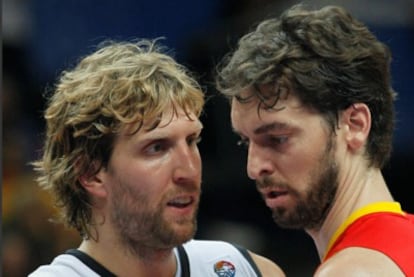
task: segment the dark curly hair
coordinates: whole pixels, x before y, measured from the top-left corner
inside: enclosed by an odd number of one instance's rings
[[[307,106],[319,111],[334,131],[337,127],[338,117],[340,112],[355,103],[364,103],[370,108],[372,123],[366,150],[371,166],[383,167],[389,158],[391,152],[394,123],[394,102],[396,95],[391,86],[390,71],[391,53],[386,45],[379,41],[364,24],[354,18],[343,8],[336,6],[328,6],[318,10],[306,10],[303,5],[296,5],[282,14],[279,18],[268,19],[260,23],[256,29],[241,38],[235,51],[226,56],[217,68],[216,86],[221,93],[231,99],[235,98],[241,101],[249,101],[240,97],[240,92],[247,88],[253,88],[257,97],[262,100],[259,105],[269,106],[269,98],[273,99],[271,106],[276,104],[284,90],[293,93]],[[271,95],[260,90],[259,86],[272,83],[274,88]]]

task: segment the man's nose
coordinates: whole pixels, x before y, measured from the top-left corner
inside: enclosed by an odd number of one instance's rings
[[[247,168],[247,173],[249,177],[254,180],[260,179],[260,178],[273,173],[274,167],[272,162],[269,156],[269,150],[259,146],[251,142],[248,149]]]
[[[201,158],[197,146],[192,146],[187,145],[183,146],[179,146],[174,157],[175,165],[174,175],[174,179],[177,183],[190,180],[197,181],[201,176]]]

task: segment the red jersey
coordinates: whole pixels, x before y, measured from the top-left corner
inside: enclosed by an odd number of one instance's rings
[[[332,239],[326,255],[323,260],[325,261],[338,252],[348,247],[359,247],[372,249],[380,252],[384,254],[394,261],[407,276],[414,276],[414,215],[403,212],[398,202],[382,202],[368,205],[352,214],[344,224],[337,230]]]

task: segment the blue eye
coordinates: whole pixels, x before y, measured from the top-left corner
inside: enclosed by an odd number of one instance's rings
[[[162,145],[157,143],[158,144],[154,144],[147,148],[147,152],[151,154],[154,154],[159,152],[163,150],[164,149]]]
[[[167,147],[168,149],[168,144],[167,142],[162,140],[159,140],[152,143],[147,147],[146,147],[145,151],[147,154],[154,155],[159,153],[162,152],[166,151]]]

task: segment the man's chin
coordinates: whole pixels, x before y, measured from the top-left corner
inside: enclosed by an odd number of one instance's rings
[[[272,217],[274,221],[279,227],[287,229],[303,229],[304,227],[304,222],[300,219],[298,219],[288,215],[286,210],[283,211],[279,210],[277,211],[273,211]]]
[[[171,231],[173,234],[170,240],[170,245],[174,247],[178,245],[182,244],[190,240],[195,236],[196,230],[196,225],[192,224],[188,223],[190,224],[179,224],[173,227]]]

